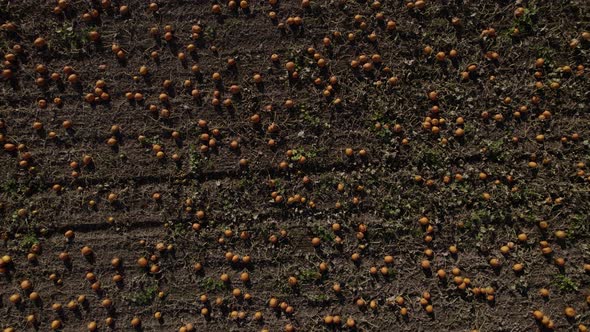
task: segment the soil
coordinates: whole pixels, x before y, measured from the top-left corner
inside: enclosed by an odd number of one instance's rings
[[[441,1],[416,1],[411,9],[405,1],[311,0],[307,8],[299,0],[251,1],[245,10],[220,1],[221,14],[212,13],[213,1],[160,1],[154,13],[143,0],[65,1],[67,7],[55,13],[56,1],[0,0],[0,52],[4,59],[0,90],[0,205],[1,255],[13,262],[0,264],[0,328],[48,331],[53,320],[61,320],[63,331],[82,331],[94,320],[101,330],[130,331],[132,318],[140,317],[142,331],[176,331],[192,323],[196,331],[324,330],[395,331],[550,331],[531,314],[538,309],[551,320],[555,331],[584,331],[580,324],[590,325],[590,178],[586,172],[590,157],[590,71],[590,3],[586,1]],[[99,80],[104,80],[109,101],[86,102]],[[29,279],[43,301],[33,302],[19,284]],[[160,269],[154,274],[136,263],[141,256]],[[83,294],[88,300],[75,311],[65,306]],[[419,300],[429,291],[433,312],[429,314]],[[94,292],[85,276],[92,271],[101,288]],[[292,307],[288,310],[269,307],[271,297]],[[342,324],[324,324],[327,315],[340,316]],[[66,66],[70,66],[80,81],[70,84]],[[26,259],[36,246],[41,248],[36,261]],[[111,48],[114,43],[126,54],[122,61]],[[143,101],[128,100],[126,94],[142,93]],[[67,265],[57,257],[64,251],[72,257]],[[100,306],[105,297],[114,301],[110,310]],[[118,270],[110,265],[115,256],[124,262]],[[80,254],[84,245],[93,249],[91,258]],[[8,298],[16,292],[23,300],[15,305]],[[574,318],[564,315],[566,306],[576,309]],[[93,10],[99,15],[86,21],[82,15]],[[33,46],[39,36],[47,40],[44,47]],[[250,272],[250,282],[239,280],[243,271]],[[101,39],[92,42],[89,32],[98,31]],[[288,62],[294,62],[296,75],[285,68]],[[489,265],[492,258],[500,260],[499,269]],[[436,274],[440,268],[448,274],[442,281]],[[254,83],[254,74],[261,74],[264,83]],[[297,277],[297,286],[289,286],[288,277]],[[517,262],[525,267],[520,273],[512,270]],[[328,265],[327,273],[319,273],[322,261]],[[230,93],[232,85],[240,85],[239,94]],[[393,263],[384,264],[384,256],[393,255]],[[54,302],[63,305],[63,311],[52,310]],[[543,240],[553,253],[542,253]],[[543,287],[549,290],[548,298],[538,294]],[[221,274],[229,274],[230,282],[221,282]],[[122,275],[123,282],[113,282],[114,274]],[[87,166],[82,161],[86,154],[93,159]],[[65,232],[72,230],[76,236],[66,240]],[[156,158],[157,145],[166,157]],[[356,322],[353,328],[345,324],[350,317]],[[26,323],[32,313],[38,324]],[[264,319],[253,319],[258,310]],[[242,296],[231,295],[239,287]],[[430,269],[420,266],[427,259]]]

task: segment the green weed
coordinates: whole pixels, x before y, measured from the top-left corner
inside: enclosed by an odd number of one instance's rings
[[[578,291],[578,285],[572,280],[568,277],[562,274],[557,274],[554,279],[553,284],[557,287],[562,291],[567,292]]]
[[[129,299],[128,297],[128,302],[133,305],[140,306],[146,306],[150,305],[153,301],[158,291],[158,289],[157,285],[153,285],[151,286],[133,294]]]
[[[209,292],[216,291],[220,291],[224,289],[224,284],[221,280],[217,280],[210,277],[207,277],[200,281],[199,284],[200,288],[201,288],[205,291]]]

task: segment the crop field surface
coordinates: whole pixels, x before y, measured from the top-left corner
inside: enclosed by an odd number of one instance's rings
[[[415,0],[158,0],[0,0],[0,329],[4,331],[460,331],[587,331],[590,326],[590,22],[590,2],[583,0]]]

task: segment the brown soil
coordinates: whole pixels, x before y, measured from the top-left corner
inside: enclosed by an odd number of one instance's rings
[[[299,330],[420,331],[524,331],[547,330],[531,313],[540,309],[558,331],[584,331],[580,324],[590,325],[590,244],[589,199],[590,76],[587,68],[590,49],[590,2],[568,1],[426,1],[424,9],[409,8],[404,1],[383,0],[380,4],[362,0],[314,0],[304,9],[300,0],[250,1],[248,10],[231,10],[228,2],[220,1],[221,15],[213,14],[211,1],[160,1],[157,12],[150,12],[146,1],[71,1],[61,13],[54,13],[55,1],[0,1],[0,52],[4,59],[0,90],[1,143],[17,145],[19,151],[0,151],[0,228],[3,238],[0,256],[9,255],[13,263],[0,263],[0,328],[50,330],[53,319],[62,321],[62,331],[84,331],[92,320],[105,332],[107,316],[114,319],[113,331],[129,331],[132,318],[141,317],[143,331],[176,331],[190,323],[199,331]],[[109,102],[85,102],[99,80],[105,80]],[[351,62],[380,54],[371,71],[351,67]],[[19,283],[29,279],[43,301],[34,304]],[[158,274],[137,267],[138,258],[153,256]],[[121,257],[123,282],[115,284],[111,258]],[[371,275],[370,267],[382,268],[386,254],[395,257],[386,274]],[[227,253],[251,257],[250,264],[228,262]],[[293,313],[269,307],[271,297],[292,307]],[[76,311],[65,306],[82,294],[88,301]],[[202,153],[204,132],[216,140],[216,146]],[[102,289],[95,293],[85,276],[92,270]],[[419,302],[425,291],[431,293],[432,315]],[[63,67],[71,65],[80,82],[69,83]],[[26,261],[34,245],[42,246],[36,263]],[[324,324],[326,315],[340,315],[342,324]],[[85,245],[93,248],[93,259],[85,260],[80,251]],[[117,60],[112,44],[120,45],[126,60]],[[143,93],[143,101],[127,101],[127,93]],[[167,157],[158,160],[153,146],[160,145]],[[86,22],[82,16],[95,9],[99,17]],[[72,263],[64,264],[57,256],[69,251]],[[8,298],[17,292],[24,300],[15,306]],[[100,306],[104,297],[114,301],[110,311]],[[478,66],[464,80],[460,77],[470,64]],[[543,255],[540,241],[546,241],[553,253]],[[328,64],[320,69],[311,48]],[[34,40],[42,36],[48,45],[36,49]],[[172,27],[173,39],[165,41],[166,24]],[[488,261],[497,257],[503,265],[495,270]],[[253,298],[233,297],[234,287]],[[574,307],[576,317],[566,318],[565,307]],[[456,282],[451,272],[457,266],[463,279]],[[243,271],[250,272],[250,283],[239,281]],[[89,40],[90,31],[100,32],[100,41]],[[499,249],[511,242],[515,246],[505,255]],[[493,299],[477,292],[492,287]],[[293,61],[298,79],[285,69]],[[443,282],[435,274],[440,268],[448,274]],[[525,265],[521,274],[512,270],[516,262]],[[326,274],[318,273],[322,261],[330,267]],[[26,323],[30,314],[36,315],[37,326]],[[83,166],[84,155],[92,155],[93,163]],[[70,229],[76,236],[68,242],[63,235]],[[418,224],[425,215],[432,230]],[[538,295],[541,288],[550,290],[548,299]],[[255,73],[262,74],[263,84],[252,81]],[[234,83],[242,88],[239,94],[229,92]],[[439,93],[436,102],[427,98],[430,91]],[[292,275],[299,280],[295,288],[287,282]],[[54,303],[63,304],[63,312],[51,310]],[[356,328],[345,326],[348,318],[355,319]],[[332,291],[335,282],[342,286],[340,295]],[[194,25],[201,27],[197,37],[190,34]],[[436,61],[437,52],[445,52],[445,61]],[[314,248],[310,241],[317,236],[322,244]],[[211,79],[214,72],[222,74],[220,83]],[[149,69],[147,77],[139,74],[141,65]],[[57,82],[49,77],[54,71],[62,76]],[[127,15],[120,14],[122,4],[130,7]],[[249,119],[257,113],[261,120],[256,125]],[[46,72],[35,72],[38,64],[46,65]],[[201,98],[192,98],[192,89],[199,89]],[[333,223],[341,224],[342,231],[332,232]],[[406,300],[403,306],[394,303],[399,295]],[[213,106],[215,90],[222,105]],[[169,94],[168,102],[158,100],[161,93]],[[209,122],[205,129],[197,126],[200,119]],[[229,148],[233,140],[240,142],[238,150]],[[173,249],[157,251],[159,242]],[[264,315],[260,322],[253,319],[258,310]],[[159,35],[149,36],[151,27],[157,27]],[[295,103],[290,110],[284,106],[289,98]],[[199,273],[193,269],[198,261],[204,266]],[[396,29],[386,28],[389,20],[396,22]],[[113,203],[107,199],[110,193],[119,195]],[[302,25],[286,23],[302,17]],[[426,258],[432,269],[420,268]],[[458,247],[458,254],[448,252],[451,245]],[[219,281],[225,272],[232,282]],[[279,130],[268,132],[273,122]],[[157,62],[149,54],[159,52]],[[106,144],[112,136],[118,144]],[[209,302],[198,301],[206,293]],[[121,129],[112,135],[113,124]],[[554,262],[565,259],[563,268]]]

